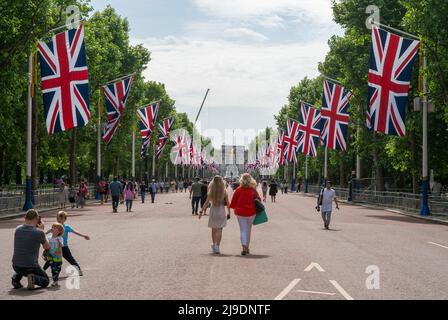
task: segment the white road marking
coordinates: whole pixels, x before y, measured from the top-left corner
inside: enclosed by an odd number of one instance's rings
[[[297,284],[300,280],[301,279],[294,279],[277,297],[273,300],[282,300],[285,296],[289,294],[289,293]]]
[[[314,267],[319,271],[321,272],[325,272],[325,270],[317,263],[313,262],[303,271],[307,272],[311,271]]]
[[[333,280],[329,280],[338,291],[343,295],[346,300],[354,300],[354,298],[349,295],[337,282],[338,281]]]
[[[432,242],[427,242],[430,244],[432,244],[443,248],[448,249],[448,247],[446,246],[444,246],[440,244]]]
[[[298,290],[296,290],[296,291],[296,292],[305,293],[317,294],[326,295],[336,295],[336,293],[319,292],[315,291]]]

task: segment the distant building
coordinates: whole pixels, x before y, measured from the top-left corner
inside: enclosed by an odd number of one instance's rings
[[[244,146],[239,146],[223,145],[221,149],[221,163],[219,167],[220,173],[223,177],[228,178],[240,176],[241,174],[245,172],[245,165],[247,162],[248,152]]]

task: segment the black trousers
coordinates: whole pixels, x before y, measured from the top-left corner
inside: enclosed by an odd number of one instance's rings
[[[151,194],[151,202],[154,203],[155,198],[156,194],[157,193],[151,192],[150,196]]]
[[[27,268],[23,267],[13,266],[15,273],[13,276],[13,279],[19,282],[22,278],[27,276],[30,274],[34,275],[35,284],[40,287],[44,288],[48,286],[49,284],[49,278],[45,271],[41,268],[39,267],[35,267]]]
[[[62,247],[63,258],[72,265],[76,266],[80,271],[81,269],[78,263],[72,255],[72,254],[68,246],[64,247]]]
[[[196,213],[197,215],[199,207],[200,200],[201,202],[201,198],[200,196],[198,197],[192,197],[192,213]]]
[[[59,280],[59,276],[62,268],[62,262],[48,261],[47,261],[44,266],[43,269],[46,270],[49,268],[47,267],[51,267],[52,278],[55,282]]]
[[[119,196],[112,196],[112,204],[113,210],[116,210],[118,208],[119,200]]]

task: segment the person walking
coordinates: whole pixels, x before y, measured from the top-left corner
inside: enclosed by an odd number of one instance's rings
[[[108,202],[109,194],[109,183],[106,179],[105,183],[104,198],[105,196],[104,202],[106,203]]]
[[[128,182],[128,183],[124,191],[123,192],[123,199],[125,200],[126,206],[126,210],[127,212],[131,212],[133,200],[134,200],[136,194],[135,193],[134,185],[132,182]]]
[[[12,278],[12,286],[16,289],[23,288],[21,281],[22,277],[27,277],[28,283],[27,289],[34,289],[36,285],[43,288],[47,287],[50,281],[48,276],[44,270],[39,266],[38,259],[40,246],[42,246],[44,250],[50,250],[50,245],[43,230],[44,229],[44,225],[37,211],[33,209],[27,211],[25,218],[25,224],[19,226],[15,229],[14,238],[14,250],[12,260],[12,267],[15,272]]]
[[[284,187],[282,181],[279,181],[278,187],[281,191],[282,195],[284,192]],[[272,182],[271,183],[272,185]]]
[[[200,205],[201,209],[204,205],[206,201],[208,193],[208,184],[206,180],[204,180],[202,181],[201,192],[201,198],[200,202],[201,206]]]
[[[147,188],[146,184],[143,180],[143,183],[142,181],[139,187],[141,196],[142,203],[144,203],[145,199],[145,196]]]
[[[201,200],[201,191],[202,185],[200,182],[200,178],[196,178],[196,182],[192,184],[190,191],[190,195],[189,197],[192,201],[192,215],[198,215],[199,204]]]
[[[184,192],[187,193],[188,185],[189,187],[189,183],[186,179],[183,183]]]
[[[230,219],[230,212],[228,195],[225,188],[225,184],[223,178],[220,176],[215,176],[209,186],[206,200],[200,211],[199,220],[203,214],[206,215],[207,210],[210,205],[210,215],[208,223],[208,227],[212,229],[212,250],[214,254],[220,254],[220,245],[222,237],[222,232],[227,223],[227,220]],[[225,211],[225,207],[227,207],[227,217]]]
[[[240,186],[234,191],[231,203],[229,207],[233,209],[238,221],[240,229],[240,239],[242,247],[241,255],[246,255],[250,253],[249,249],[252,226],[256,215],[255,198],[259,199],[261,202],[261,198],[256,190],[257,183],[250,174],[246,173],[240,177]]]
[[[65,209],[67,201],[67,194],[68,196],[67,188],[64,182],[61,182],[59,186],[58,193],[58,200],[60,208],[61,209]]]
[[[320,205],[320,208],[324,224],[324,228],[329,231],[330,222],[331,220],[332,208],[333,199],[336,205],[336,209],[339,210],[338,202],[336,196],[335,190],[333,188],[332,190],[332,185],[330,181],[327,181],[327,183],[326,188],[322,189],[320,193],[317,202],[318,209]]]
[[[287,194],[288,192],[288,181],[284,180],[283,184],[284,188],[284,193]]]
[[[151,197],[151,203],[154,203],[156,194],[158,189],[158,185],[155,181],[155,179],[152,179],[152,181],[150,185],[149,186],[149,190]]]
[[[264,180],[262,183],[262,188],[263,202],[266,202],[268,187],[268,185],[266,181]]]
[[[271,202],[275,203],[276,201],[276,194],[278,193],[278,189],[277,184],[275,181],[276,180],[271,180],[271,183],[269,185],[269,194],[271,197]]]
[[[113,212],[117,214],[117,210],[120,199],[120,196],[123,190],[121,182],[119,182],[117,177],[114,177],[113,181],[110,183],[109,187],[112,199],[112,204]]]
[[[87,196],[88,192],[88,190],[86,184],[83,182],[82,181],[78,191],[78,207],[79,205],[82,209],[83,208],[85,204],[85,200]]]

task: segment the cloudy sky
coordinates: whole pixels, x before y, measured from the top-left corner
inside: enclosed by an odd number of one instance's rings
[[[200,118],[202,132],[211,134],[210,128],[222,133],[222,139],[215,137],[214,145],[218,146],[223,142],[225,129],[260,130],[268,126],[275,127],[274,115],[286,103],[290,87],[306,76],[313,77],[317,75],[317,63],[323,60],[328,49],[327,40],[334,34],[342,34],[341,28],[332,21],[331,0],[149,0],[92,0],[93,7],[100,11],[109,4],[122,16],[128,18],[131,30],[131,43],[136,44],[143,43],[152,53],[152,59],[144,75],[148,79],[165,83],[169,95],[176,100],[176,107],[179,112],[186,112],[193,121],[208,87],[210,92]],[[247,144],[249,140],[243,141],[239,135],[237,142]]]

